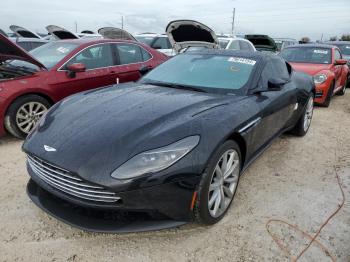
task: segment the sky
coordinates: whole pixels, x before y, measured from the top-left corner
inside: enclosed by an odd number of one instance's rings
[[[124,16],[124,28],[133,34],[143,32],[152,32],[163,33],[167,24],[172,20],[183,19],[191,19],[199,21],[214,29],[216,33],[230,33],[232,26],[232,10],[236,9],[235,13],[234,34],[249,33],[267,34],[273,37],[290,37],[298,39],[307,36],[314,40],[319,40],[323,35],[323,40],[327,40],[332,36],[340,36],[344,34],[350,34],[350,0],[220,0],[150,0],[146,1],[134,0],[54,0],[1,0],[0,19],[0,28],[9,33],[8,27],[12,24],[20,25],[36,32],[46,32],[45,27],[50,24],[58,25],[74,32],[76,23],[78,32],[87,29],[97,31],[99,27],[110,26],[121,27],[121,17]]]

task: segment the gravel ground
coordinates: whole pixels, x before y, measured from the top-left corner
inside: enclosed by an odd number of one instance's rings
[[[297,225],[311,234],[315,233],[319,227],[336,208],[341,201],[341,194],[335,176],[334,165],[338,168],[347,200],[343,208],[324,229],[318,239],[338,261],[350,261],[350,181],[350,91],[345,96],[333,98],[330,108],[316,108],[310,131],[304,138],[298,138],[286,135],[277,140],[247,171],[241,179],[234,203],[222,221],[212,227],[204,227],[194,224],[186,225],[176,229],[134,234],[99,234],[87,233],[70,227],[50,217],[40,210],[30,201],[25,192],[28,176],[25,169],[25,157],[20,148],[22,142],[10,137],[0,138],[0,261],[167,261],[290,261],[289,257],[278,248],[266,230],[266,223],[271,218],[282,219]],[[282,224],[273,223],[270,230],[289,247],[295,256],[305,247],[306,238]],[[314,244],[299,261],[330,261],[330,257]]]

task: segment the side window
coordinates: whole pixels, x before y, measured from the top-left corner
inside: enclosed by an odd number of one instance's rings
[[[338,49],[335,49],[334,52],[334,60],[342,59],[342,58],[341,54]]]
[[[83,63],[86,67],[86,69],[95,69],[104,67],[113,66],[113,59],[110,44],[103,44],[101,45],[96,45],[85,49],[79,53],[69,61],[66,65],[66,66],[70,65],[74,63]]]
[[[286,62],[284,60],[277,58],[275,58],[268,61],[263,70],[261,76],[260,83],[263,87],[267,87],[269,79],[273,78],[287,80],[290,78],[290,71],[287,66]]]
[[[239,49],[244,50],[250,51],[253,49],[251,47],[247,42],[243,41],[239,41],[240,45],[241,48]]]
[[[143,61],[146,61],[152,58],[152,55],[147,51],[145,49],[141,48],[141,50]]]
[[[152,45],[153,48],[158,49],[170,49],[171,47],[170,48],[170,43],[167,37],[158,37],[154,43]]]
[[[141,48],[137,45],[133,44],[117,44],[117,48],[119,56],[120,63],[121,65],[125,64],[138,63],[143,61],[143,57],[141,52]]]
[[[240,46],[239,43],[240,41],[235,40],[231,42],[228,48],[228,49],[239,50],[240,50]]]

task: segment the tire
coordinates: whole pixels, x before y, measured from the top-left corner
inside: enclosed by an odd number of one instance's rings
[[[333,92],[335,85],[334,81],[333,81],[331,86],[328,91],[325,102],[322,105],[322,106],[327,107],[329,107],[333,93]]]
[[[346,86],[348,88],[350,88],[350,75],[348,75]]]
[[[314,96],[312,95],[310,95],[305,106],[303,113],[292,130],[290,132],[297,136],[305,136],[308,131],[311,124],[313,113],[314,104],[313,99],[314,101]]]
[[[217,149],[212,156],[203,174],[197,191],[198,193],[194,208],[194,215],[195,221],[201,224],[211,225],[221,220],[229,208],[235,195],[239,180],[241,169],[241,154],[240,149],[236,142],[228,140]],[[232,168],[233,172],[228,175],[226,180],[215,171],[217,166],[221,169],[223,162],[223,158],[227,152],[228,155],[227,160],[228,165],[232,159],[233,160]],[[218,209],[216,214],[214,214],[216,202],[219,201]],[[209,200],[213,199],[216,199],[210,207]],[[224,201],[220,201],[223,195]]]
[[[339,91],[338,91],[337,95],[342,96],[346,93],[346,89],[349,84],[349,77],[347,77],[346,82],[343,88]]]
[[[26,95],[16,99],[8,108],[5,117],[5,127],[8,132],[17,138],[24,139],[30,132],[34,128],[35,124],[39,121],[41,116],[50,108],[51,104],[44,98],[40,96],[36,95]]]

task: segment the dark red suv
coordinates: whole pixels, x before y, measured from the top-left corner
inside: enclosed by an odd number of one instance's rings
[[[138,42],[130,41],[99,39],[86,39],[55,41],[51,42],[33,50],[29,53],[22,49],[5,37],[0,34],[0,136],[8,132],[17,137],[23,138],[29,133],[36,123],[51,105],[65,97],[78,92],[99,87],[131,81],[139,79],[143,73],[165,61],[167,56]]]

